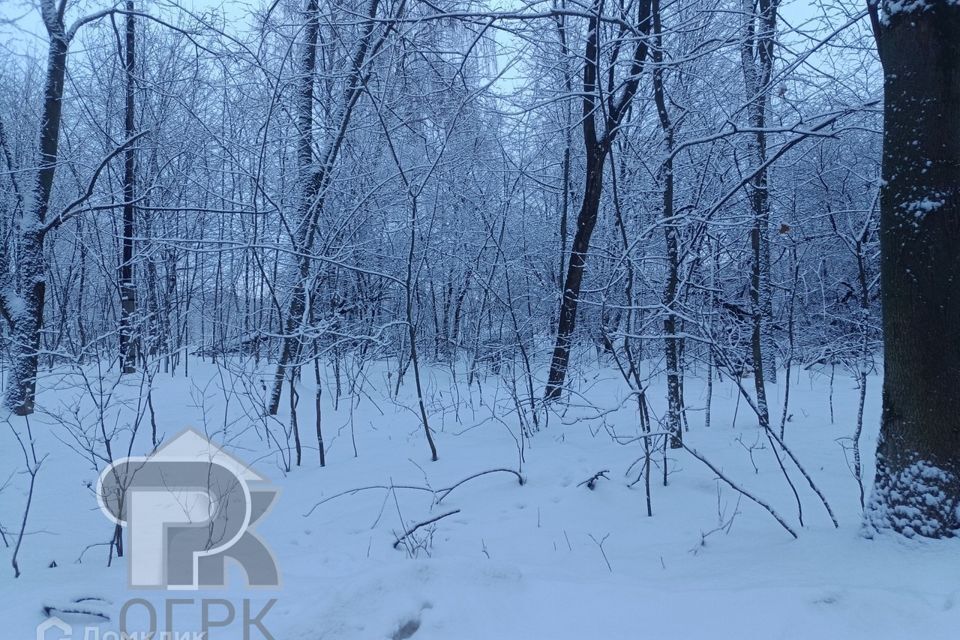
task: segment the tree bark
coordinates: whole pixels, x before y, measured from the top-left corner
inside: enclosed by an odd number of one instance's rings
[[[602,180],[606,154],[606,150],[590,147],[588,153],[586,182],[583,201],[578,215],[576,232],[574,236],[564,287],[557,329],[557,335],[546,392],[546,399],[554,399],[560,396],[569,361],[572,338],[575,331],[578,303],[590,242],[597,220],[602,192]]]
[[[124,189],[122,261],[120,267],[120,279],[121,315],[119,337],[119,348],[121,364],[123,373],[133,373],[136,369],[137,348],[133,333],[133,324],[136,305],[136,296],[133,277],[135,170],[136,155],[135,148],[132,144],[124,152]],[[127,0],[126,5],[127,14],[126,19],[124,62],[126,75],[125,98],[125,136],[129,141],[135,134],[135,29],[134,4],[133,0]]]
[[[770,253],[769,238],[770,206],[768,170],[763,168],[748,182],[748,195],[753,215],[750,237],[752,257],[750,291],[752,322],[751,348],[759,404],[766,410],[764,381],[776,384],[775,345],[772,334],[772,290],[770,278]],[[779,0],[743,0],[744,28],[744,40],[740,50],[746,92],[749,124],[754,130],[750,143],[751,159],[756,167],[765,167],[767,159],[765,132],[773,66],[773,49]]]
[[[20,235],[16,292],[3,292],[5,305],[14,321],[11,377],[5,400],[7,407],[17,415],[29,415],[34,411],[39,350],[46,293],[46,278],[43,251],[45,233],[44,228],[54,181],[58,152],[63,90],[69,41],[64,28],[62,15],[52,10],[46,10],[43,16],[49,38],[49,49],[40,134],[40,163],[36,181],[34,204],[29,214],[24,216]]]
[[[885,78],[883,185],[881,191],[881,278],[885,359],[882,416],[875,485],[866,512],[867,532],[891,530],[909,537],[952,537],[960,533],[960,376],[960,250],[960,33],[960,6],[946,0],[938,0],[910,12],[890,3],[882,20],[875,5],[871,11]]]
[[[296,274],[291,298],[284,321],[284,336],[281,343],[278,366],[275,372],[268,409],[271,416],[278,412],[284,378],[292,378],[289,370],[302,353],[302,342],[298,333],[303,327],[306,308],[306,288],[310,273],[310,259],[303,253],[309,250],[313,235],[311,228],[311,208],[319,204],[315,202],[321,182],[315,178],[313,146],[313,103],[319,29],[318,0],[308,0],[305,9],[304,48],[300,71],[302,77],[297,102],[298,145],[297,150],[299,194],[297,222],[300,226],[298,241],[294,248],[298,249]]]
[[[663,192],[662,216],[667,260],[667,271],[662,302],[664,307],[663,322],[668,405],[666,425],[669,432],[671,448],[683,448],[682,416],[683,412],[681,366],[680,360],[681,342],[677,335],[677,316],[674,309],[677,302],[679,285],[679,228],[675,219],[674,194],[674,170],[673,155],[675,132],[668,108],[664,85],[662,15],[659,0],[652,0],[653,12],[653,26],[655,43],[652,55],[654,66],[652,74],[656,107],[664,136],[665,158],[660,169]]]

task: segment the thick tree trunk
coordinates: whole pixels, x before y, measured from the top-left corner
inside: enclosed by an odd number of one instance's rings
[[[14,326],[12,348],[13,360],[6,397],[7,407],[17,415],[28,415],[34,412],[39,349],[41,345],[40,338],[46,290],[45,271],[43,256],[43,235],[35,230],[21,235],[19,249],[20,254],[18,308],[13,311]]]
[[[960,534],[960,303],[960,77],[960,5],[941,0],[908,12],[895,10],[883,24],[873,15],[885,77],[885,116],[881,203],[881,274],[885,362],[882,417],[875,486],[865,514],[869,531],[893,530],[907,536],[950,537]]]
[[[5,400],[8,408],[18,415],[30,415],[34,410],[38,361],[46,291],[45,266],[43,251],[45,233],[43,225],[46,221],[56,168],[62,107],[62,98],[69,42],[63,29],[62,20],[55,24],[55,16],[44,15],[50,39],[40,136],[40,166],[36,181],[35,196],[30,215],[24,216],[18,246],[17,292],[11,296],[7,291],[6,299],[15,301],[15,308],[9,310],[14,322],[11,377]]]

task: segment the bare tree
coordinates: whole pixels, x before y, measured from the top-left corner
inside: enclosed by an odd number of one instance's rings
[[[752,326],[751,345],[757,400],[762,411],[768,411],[764,381],[776,382],[775,346],[772,337],[772,295],[770,266],[770,196],[769,171],[764,167],[767,157],[767,116],[772,88],[777,16],[779,0],[743,0],[742,12],[743,26],[743,38],[741,46],[741,61],[747,100],[748,121],[753,133],[749,146],[753,166],[760,168],[748,183],[748,195],[753,217],[750,233],[751,257],[750,293]]]
[[[136,180],[136,149],[130,145],[124,153],[123,202],[123,226],[122,255],[119,273],[119,282],[121,302],[120,340],[119,349],[122,369],[124,373],[133,373],[136,369],[137,352],[135,339],[133,333],[133,324],[136,311],[136,291],[133,280],[134,268],[133,259]],[[127,0],[126,5],[124,53],[125,85],[125,113],[124,126],[125,136],[128,140],[136,134],[135,116],[136,72],[136,60],[135,53],[136,31],[134,7],[134,0]]]
[[[611,44],[613,48],[610,61],[605,58],[601,40],[604,3],[598,0],[592,6],[588,21],[583,61],[582,126],[586,171],[583,195],[564,283],[553,354],[544,399],[551,400],[560,397],[566,375],[577,316],[577,311],[590,243],[599,215],[606,161],[639,86],[649,47],[647,36],[650,30],[651,0],[639,0],[636,18],[628,35],[626,26],[621,24],[619,32]],[[614,69],[621,51],[631,40],[635,40],[626,78],[619,78]],[[604,71],[608,71],[606,83],[600,78]],[[606,60],[608,68],[601,66]]]
[[[12,324],[12,344],[13,360],[10,383],[6,396],[6,405],[18,415],[28,415],[34,411],[39,350],[46,295],[46,276],[44,254],[44,240],[49,232],[62,224],[92,193],[92,189],[105,164],[101,163],[93,175],[85,192],[55,217],[48,217],[57,166],[64,86],[69,46],[80,27],[106,15],[109,11],[93,13],[78,19],[68,28],[64,22],[67,0],[41,2],[41,11],[49,42],[49,48],[40,121],[39,148],[40,161],[30,208],[25,211],[18,229],[16,271],[0,274],[0,300],[4,314]]]

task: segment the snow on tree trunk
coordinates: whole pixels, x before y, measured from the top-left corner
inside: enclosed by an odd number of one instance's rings
[[[4,296],[17,299],[14,308],[9,310],[13,323],[12,358],[11,377],[5,400],[7,407],[20,416],[33,413],[43,314],[46,292],[45,267],[43,251],[46,221],[57,161],[63,90],[69,40],[65,32],[61,16],[44,4],[44,18],[50,39],[47,74],[44,90],[44,103],[40,126],[40,163],[32,206],[20,221],[16,288],[16,296]]]
[[[880,16],[874,8],[873,19],[885,75],[883,182],[881,197],[881,272],[885,363],[883,387],[883,407],[875,486],[865,513],[868,532],[891,530],[907,536],[952,537],[960,533],[960,302],[960,199],[960,6],[950,1],[919,3],[886,3]]]
[[[765,396],[759,381],[776,382],[775,344],[772,333],[772,299],[769,234],[770,204],[768,171],[764,167],[748,183],[748,193],[753,219],[750,235],[752,258],[750,291],[751,297],[753,332],[751,342],[759,396]],[[748,144],[752,163],[756,167],[763,167],[767,159],[766,127],[773,67],[773,46],[775,38],[778,0],[761,0],[755,9],[754,0],[743,0],[744,38],[741,48],[741,59],[745,89],[747,94],[749,125],[755,131]]]
[[[11,315],[14,322],[13,338],[11,342],[12,362],[10,383],[6,395],[6,406],[19,416],[33,414],[43,309],[46,290],[43,259],[43,237],[36,230],[23,233],[20,239],[19,285]]]

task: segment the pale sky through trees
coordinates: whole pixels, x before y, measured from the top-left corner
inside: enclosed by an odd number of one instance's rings
[[[41,52],[46,46],[46,39],[39,13],[39,0],[0,0],[0,36],[5,46],[19,52]],[[181,7],[189,11],[218,10],[234,22],[235,27],[243,24],[254,8],[261,7],[255,2],[240,0],[177,0],[173,2],[149,2],[144,5],[144,10],[157,9],[169,12],[171,6]],[[820,7],[834,5],[841,6],[848,5],[851,10],[860,8],[858,3],[846,0],[790,0],[783,3],[780,10],[785,22],[795,27],[806,25],[813,19],[824,15]],[[75,17],[84,11],[93,11],[112,5],[101,0],[87,0],[72,6],[69,15]],[[516,6],[506,5],[514,9],[523,5],[517,1]],[[817,30],[826,29],[818,24]],[[11,22],[16,25],[12,29]]]

